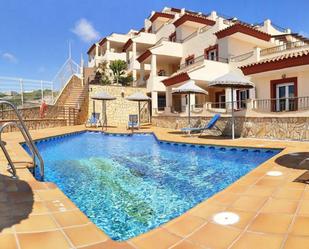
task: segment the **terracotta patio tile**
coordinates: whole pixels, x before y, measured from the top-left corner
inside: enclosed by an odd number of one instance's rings
[[[15,228],[17,232],[35,232],[51,230],[56,229],[58,228],[57,224],[54,221],[50,215],[31,215],[26,219],[21,221],[20,224],[15,225]]]
[[[278,199],[270,198],[262,208],[261,211],[263,213],[279,213],[294,214],[296,210],[298,203],[299,202],[291,200],[283,199]]]
[[[293,178],[292,176],[293,180],[289,182],[282,184],[281,187],[284,187],[292,189],[297,189],[304,190],[304,189],[306,186],[306,184],[301,183],[292,181],[298,177],[296,176],[297,177],[293,176]],[[300,176],[303,173],[299,173]]]
[[[207,202],[213,202],[218,205],[224,205],[222,206],[231,205],[237,198],[238,200],[239,195],[226,191],[225,191],[222,193],[216,194],[215,196],[208,200],[210,201]]]
[[[227,248],[237,237],[240,234],[241,230],[236,229],[210,223],[208,223],[203,227],[190,236],[189,235],[188,240],[206,247],[215,248]]]
[[[120,242],[114,241],[110,239],[104,242],[88,246],[82,247],[82,249],[136,249],[128,243],[126,242]]]
[[[201,204],[195,207],[188,211],[188,214],[195,216],[201,217],[202,218],[207,219],[212,216],[212,215],[216,213],[224,210],[225,209],[223,206],[208,204],[210,203],[204,202],[206,203],[201,203]]]
[[[256,212],[252,212],[244,211],[236,209],[231,208],[224,211],[231,212],[232,212],[238,215],[239,217],[239,222],[236,223],[232,225],[229,225],[229,226],[238,228],[242,229],[246,227],[250,222],[256,214]]]
[[[309,247],[309,237],[305,237],[289,236],[283,248],[284,249],[308,249]]]
[[[245,195],[241,196],[233,203],[232,207],[238,209],[246,211],[256,211],[264,204],[267,199],[265,197],[255,196],[243,196]]]
[[[301,203],[300,207],[298,211],[298,214],[301,215],[308,215],[309,217],[309,200],[303,200]]]
[[[16,242],[15,236],[12,234],[1,234],[0,237],[0,248],[7,249],[16,249],[18,248]]]
[[[77,210],[75,211],[71,211],[56,213],[52,213],[52,214],[58,223],[61,227],[66,227],[70,226],[79,225],[85,224],[89,222],[89,220],[81,211]]]
[[[104,241],[108,239],[108,236],[106,235],[93,224],[89,223],[88,225],[75,227],[64,229],[64,231],[67,235],[73,244],[76,247],[95,243]]]
[[[254,220],[252,224],[249,226],[248,230],[251,231],[258,232],[271,233],[282,234],[287,232],[290,225],[293,217],[292,215],[282,214],[272,214],[260,213]]]
[[[308,230],[309,224],[309,216],[297,216],[293,225],[292,224],[291,234],[295,235],[308,236],[309,236],[309,228]]]
[[[284,180],[280,180],[276,178],[277,179],[269,178],[263,178],[256,183],[257,186],[261,186],[276,187],[283,184],[284,182]]]
[[[73,202],[68,199],[64,199],[60,200],[46,201],[45,204],[49,211],[51,212],[68,211],[75,209],[77,209]]]
[[[246,232],[246,233],[241,236],[232,247],[232,249],[280,249],[282,244],[283,236],[269,235],[259,234]]]
[[[170,249],[202,249],[205,248],[198,245],[192,243],[192,242],[185,240],[183,241],[175,246],[174,246]]]
[[[256,185],[254,185],[250,188],[245,192],[244,191],[244,195],[253,196],[263,196],[261,197],[267,196],[267,197],[271,195],[275,190],[275,188],[274,187],[264,186]]]
[[[178,218],[174,221],[168,222],[164,227],[172,233],[173,233],[182,237],[183,237],[191,233],[196,229],[206,222],[205,220],[201,218],[196,216],[185,215]]]
[[[46,190],[41,190],[37,191],[37,192],[41,198],[41,200],[46,201],[54,200],[58,200],[67,198],[60,189],[48,189]]]
[[[301,198],[303,191],[302,189],[295,189],[284,187],[285,188],[280,188],[278,191],[273,194],[273,197],[280,199],[286,199],[295,200],[299,200]]]
[[[18,238],[21,248],[22,249],[69,249],[70,247],[69,243],[68,242],[64,236],[60,231],[50,231],[52,232],[31,233],[27,233],[17,234]]]
[[[256,183],[260,177],[256,176],[248,176],[240,178],[237,182],[238,184],[251,185]]]
[[[32,205],[32,209],[31,214],[45,214],[49,212],[49,211],[46,206],[45,206],[43,202],[34,202]],[[17,207],[12,210],[12,214],[15,215],[20,215],[29,214],[29,204],[27,203],[19,203]]]
[[[238,184],[237,182],[235,183],[226,189],[224,192],[230,192],[240,194],[246,192],[249,187],[248,185],[244,185]]]
[[[182,239],[179,237],[173,234],[168,232],[167,230],[160,228],[154,230],[142,235],[132,239],[131,242],[136,246],[141,249],[154,249],[152,248],[161,249],[165,249],[175,244]]]

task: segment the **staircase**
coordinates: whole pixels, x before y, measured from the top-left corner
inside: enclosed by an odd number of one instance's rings
[[[60,94],[55,104],[59,106],[64,107],[65,110],[63,114],[63,118],[67,119],[69,123],[69,125],[74,125],[79,118],[79,114],[83,108],[88,108],[84,106],[88,104],[86,100],[88,97],[88,86],[82,84],[82,79],[77,76],[78,75],[73,75],[67,83],[66,85]]]

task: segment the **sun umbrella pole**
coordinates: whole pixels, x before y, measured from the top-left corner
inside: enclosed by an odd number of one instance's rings
[[[190,92],[188,95],[188,106],[189,104],[188,109],[188,124],[189,126],[187,127],[191,127],[190,124],[190,106],[191,108],[190,99]]]
[[[141,115],[140,106],[140,101],[138,101],[138,123],[140,127],[140,113]]]
[[[102,124],[102,131],[104,128],[105,119],[104,112],[105,114],[104,104],[104,100],[102,100],[102,111],[101,116],[102,114],[102,121],[104,117],[104,120]]]
[[[235,139],[235,127],[234,112],[234,98],[233,89],[234,91],[233,87],[231,87],[231,91],[232,105],[232,139]]]

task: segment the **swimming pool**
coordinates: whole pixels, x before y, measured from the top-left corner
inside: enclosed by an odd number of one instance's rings
[[[92,221],[114,240],[126,240],[158,226],[180,215],[200,202],[220,191],[265,161],[277,154],[279,150],[256,149],[204,146],[185,144],[160,142],[151,134],[136,134],[132,136],[109,135],[99,132],[82,132],[35,142],[45,161],[45,181],[54,182]]]

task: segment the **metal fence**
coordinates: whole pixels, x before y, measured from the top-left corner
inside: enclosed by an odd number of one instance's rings
[[[0,98],[10,101],[14,104],[19,108],[24,108],[36,106],[39,106],[43,100],[47,103],[45,104],[53,105],[67,82],[68,82],[73,75],[80,74],[81,69],[79,65],[70,58],[62,65],[62,66],[55,76],[52,81],[42,80],[0,76]]]

